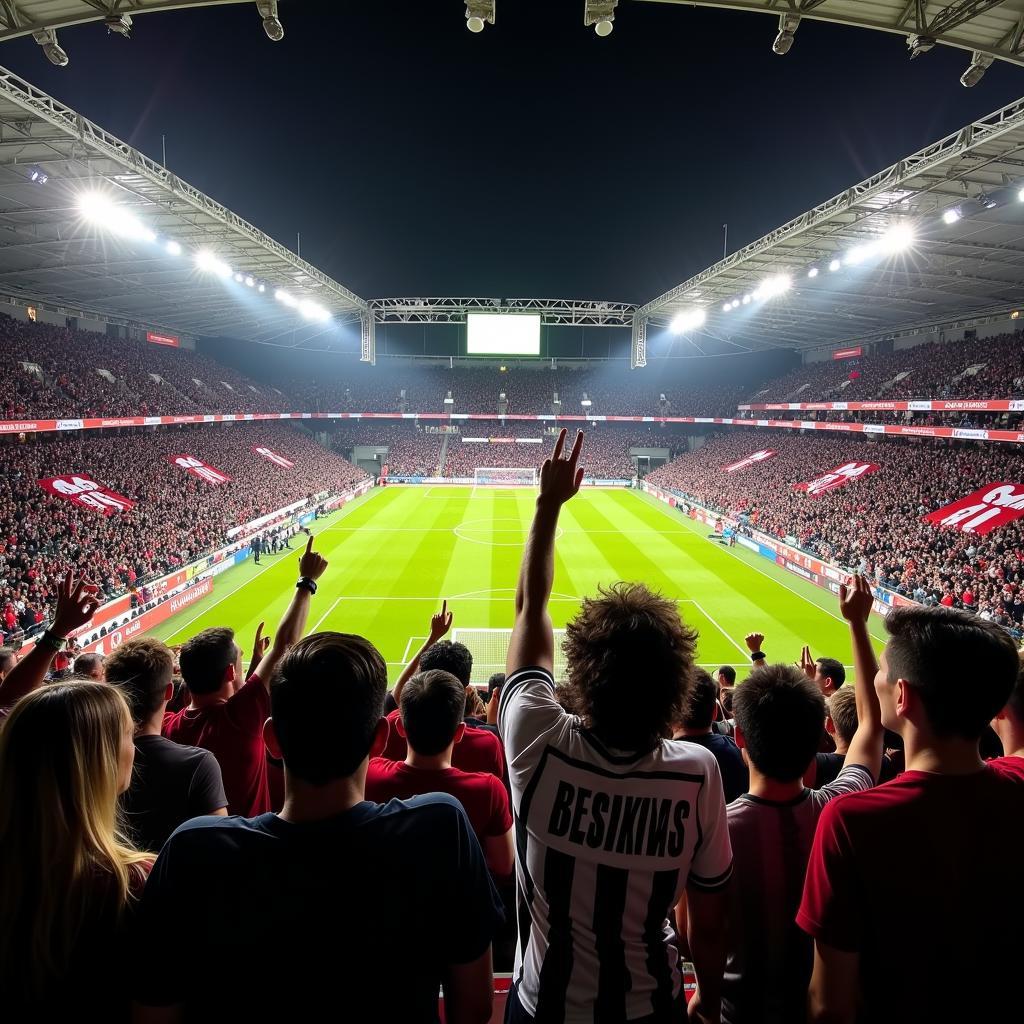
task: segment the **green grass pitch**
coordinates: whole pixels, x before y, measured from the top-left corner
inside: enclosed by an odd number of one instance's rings
[[[315,545],[331,563],[312,602],[308,629],[353,632],[370,638],[386,658],[391,682],[426,634],[431,615],[446,597],[454,614],[454,629],[511,627],[513,618],[513,592],[535,496],[531,490],[420,486],[379,488],[314,525]],[[639,580],[679,602],[682,618],[700,631],[698,662],[712,669],[723,663],[734,664],[742,676],[748,663],[743,637],[750,631],[764,632],[769,660],[796,661],[805,642],[816,656],[826,655],[852,662],[847,626],[838,616],[836,598],[741,547],[727,549],[707,539],[708,529],[638,491],[585,489],[561,511],[552,615],[556,627],[564,626],[578,609],[580,597],[596,593],[598,585],[622,579]],[[262,619],[271,632],[291,596],[297,573],[298,537],[295,550],[265,557],[257,568],[251,560],[216,577],[214,593],[162,625],[154,634],[169,643],[180,643],[208,626],[231,625],[248,656],[256,627]],[[883,624],[873,616],[870,628],[881,648]]]

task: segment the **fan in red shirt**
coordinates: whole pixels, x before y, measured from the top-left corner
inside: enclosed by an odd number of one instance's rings
[[[987,763],[1001,772],[1017,776],[1024,782],[1024,655],[1022,661],[1014,688],[1005,707],[997,713],[991,724],[1001,741],[1004,753],[1002,757],[995,758]]]
[[[469,730],[463,720],[466,697],[465,687],[453,674],[439,670],[429,670],[413,676],[403,688],[397,730],[407,740],[408,752],[404,763],[377,757],[370,760],[366,780],[366,799],[381,803],[428,793],[446,792],[460,801],[483,848],[486,861],[493,875],[501,879],[510,875],[514,865],[512,822],[508,796],[500,780],[492,774],[467,772],[452,767],[453,752]]]
[[[993,907],[985,887],[996,886],[999,920],[1018,921],[1024,913],[1024,892],[1008,874],[1014,852],[1024,847],[1024,777],[981,761],[978,746],[983,731],[1007,704],[1020,671],[1017,652],[1006,630],[965,612],[939,608],[892,609],[886,621],[890,637],[874,682],[885,727],[902,735],[908,771],[876,789],[840,797],[825,808],[814,840],[797,924],[815,939],[815,960],[810,989],[810,1021],[840,1024],[854,1020],[916,1022],[1005,1019],[1008,1008],[1019,1004],[1018,953],[1015,943],[984,940],[993,933]],[[953,995],[945,982],[950,955],[968,990]]]
[[[279,661],[304,632],[312,595],[328,563],[312,547],[312,535],[299,562],[299,577],[293,597],[268,650],[243,685],[242,651],[234,641],[234,631],[224,627],[204,630],[183,645],[179,662],[183,679],[192,697],[189,706],[164,718],[163,736],[180,743],[212,751],[220,765],[230,813],[252,817],[271,810],[263,727],[270,715],[269,682]]]

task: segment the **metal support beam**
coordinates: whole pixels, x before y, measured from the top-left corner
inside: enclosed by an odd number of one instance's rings
[[[361,339],[360,360],[375,365],[375,317],[371,309],[363,312],[360,318],[361,332]]]
[[[647,330],[648,320],[635,315],[633,319],[632,330],[631,357],[630,362],[631,370],[647,366],[646,348],[647,342]]]

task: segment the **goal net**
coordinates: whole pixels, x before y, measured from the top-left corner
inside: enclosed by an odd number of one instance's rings
[[[535,487],[537,483],[537,468],[493,467],[476,467],[474,471],[474,486],[489,487]]]
[[[507,652],[512,633],[510,628],[456,628],[453,632],[452,640],[466,645],[473,657],[473,682],[482,686],[493,673],[505,671]],[[554,676],[557,683],[566,679],[566,660],[562,648],[565,633],[565,629],[554,629]]]

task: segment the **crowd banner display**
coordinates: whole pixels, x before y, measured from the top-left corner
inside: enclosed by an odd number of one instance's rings
[[[876,463],[848,462],[813,480],[793,485],[793,489],[806,492],[808,496],[815,497],[877,471],[881,467]]]
[[[973,411],[988,412],[1024,411],[1024,399],[966,399],[952,400],[912,399],[908,400],[881,400],[818,402],[763,403],[738,405],[738,410],[745,411],[881,411],[903,412],[908,411],[969,412]]]
[[[195,456],[183,454],[167,456],[167,461],[171,464],[188,472],[214,486],[219,486],[230,482],[231,478],[224,473],[206,464]]]
[[[52,496],[64,498],[80,506],[98,511],[107,516],[132,509],[135,503],[131,500],[92,480],[88,474],[82,473],[71,474],[38,480],[38,484]]]
[[[1004,482],[988,485],[961,499],[924,516],[922,520],[940,527],[981,534],[985,534],[1019,518],[1024,514],[1024,485]]]
[[[293,469],[294,463],[267,447],[253,445],[250,449],[253,453],[261,456],[283,469]]]
[[[771,458],[777,453],[773,450],[762,450],[752,454],[741,460],[732,464],[722,467],[724,472],[731,473],[742,471],[758,463]]]

